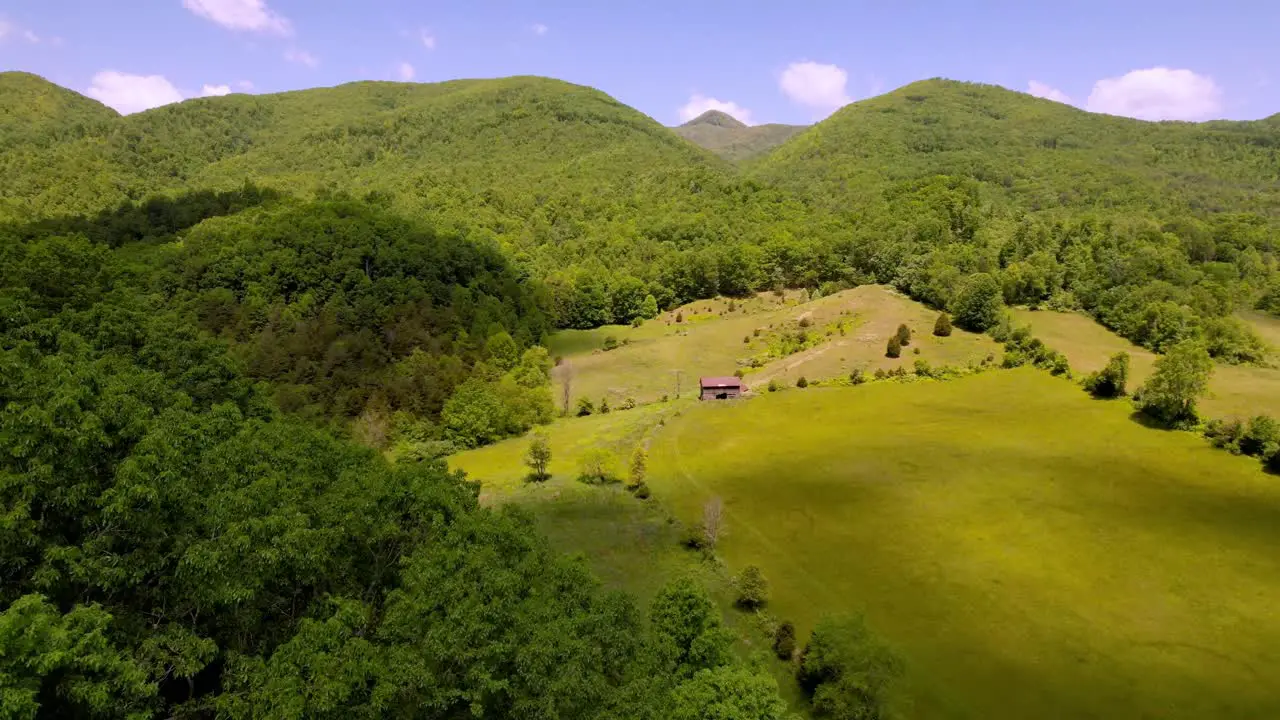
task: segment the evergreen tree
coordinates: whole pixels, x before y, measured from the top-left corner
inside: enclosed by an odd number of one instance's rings
[[[939,314],[935,323],[933,331],[933,335],[940,337],[949,337],[952,333],[952,327],[950,315],[944,312]]]
[[[901,353],[901,341],[896,333],[889,338],[886,349],[885,355],[890,358],[899,358]]]

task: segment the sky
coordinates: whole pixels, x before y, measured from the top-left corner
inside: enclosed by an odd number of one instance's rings
[[[0,0],[0,69],[33,72],[128,113],[192,97],[238,92],[266,93],[368,80],[431,82],[460,78],[543,75],[595,87],[671,126],[709,109],[721,109],[749,123],[814,123],[841,106],[921,79],[939,77],[996,84],[1099,112],[1156,120],[1257,119],[1280,111],[1280,2],[1114,0],[1093,2],[879,0],[875,2],[601,0],[596,2],[348,0]]]

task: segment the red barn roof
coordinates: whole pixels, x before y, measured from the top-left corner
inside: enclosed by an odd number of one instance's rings
[[[700,378],[700,386],[703,388],[742,388],[742,380],[734,376],[727,376],[725,377],[704,377]]]

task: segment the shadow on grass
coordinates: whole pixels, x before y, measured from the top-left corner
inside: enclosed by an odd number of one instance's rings
[[[1165,423],[1145,413],[1135,410],[1129,416],[1130,420],[1146,428],[1165,431],[1170,431],[1177,430],[1177,427]]]

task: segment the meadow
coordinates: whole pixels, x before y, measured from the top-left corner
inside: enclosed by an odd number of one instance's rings
[[[610,326],[584,331],[565,331],[554,334],[548,343],[551,353],[564,359],[557,371],[557,384],[571,372],[571,397],[607,398],[613,408],[630,397],[641,403],[676,397],[678,371],[680,395],[696,397],[698,376],[729,375],[741,368],[747,387],[762,391],[771,380],[791,386],[801,377],[812,380],[847,376],[854,368],[870,372],[902,366],[910,370],[917,358],[935,365],[970,365],[1000,351],[999,346],[986,336],[956,329],[950,337],[941,338],[931,335],[937,313],[883,285],[866,285],[809,301],[798,291],[779,296],[765,292],[747,299],[718,299],[693,302],[638,326]],[[903,323],[913,331],[913,340],[898,359],[884,357],[887,339]],[[783,334],[803,330],[812,338],[810,346],[793,353],[779,353]],[[605,341],[612,336],[620,346],[605,352]],[[752,367],[751,358],[760,358],[759,367]],[[556,402],[563,402],[558,386]]]
[[[1065,354],[1078,376],[1103,368],[1110,356],[1118,352],[1128,352],[1131,358],[1131,391],[1147,379],[1153,371],[1157,355],[1119,336],[1085,315],[1042,310],[1036,311],[1020,309],[1012,311],[1018,324],[1029,324],[1034,334],[1050,347]],[[1243,365],[1230,365],[1218,363],[1210,383],[1210,394],[1199,403],[1201,415],[1207,418],[1234,416],[1249,417],[1263,413],[1274,415],[1280,414],[1280,368]],[[1280,346],[1280,321],[1258,313],[1248,313],[1244,317],[1270,345]]]
[[[662,548],[674,534],[670,519],[647,526],[634,518],[697,519],[708,497],[724,498],[727,531],[718,550],[730,572],[757,563],[773,583],[772,614],[795,621],[803,636],[822,613],[858,610],[905,657],[908,669],[903,695],[906,717],[1004,718],[1053,717],[1272,718],[1280,714],[1280,690],[1264,679],[1280,674],[1280,617],[1272,600],[1280,594],[1280,484],[1251,461],[1214,450],[1193,434],[1149,430],[1131,419],[1127,402],[1090,400],[1075,384],[1031,369],[989,372],[949,382],[873,383],[864,386],[794,389],[734,403],[661,403],[626,412],[558,421],[550,430],[556,479],[533,489],[521,484],[524,441],[518,439],[454,457],[453,464],[480,479],[491,502],[507,497],[562,507],[551,516],[563,547],[592,554],[595,566],[622,586],[647,585],[652,572],[679,569],[683,551]],[[649,481],[655,498],[643,503],[609,488],[589,487],[573,481],[576,456],[588,446],[613,447],[621,468],[633,444],[647,439],[651,447]],[[610,510],[597,516],[586,499],[594,492]],[[645,507],[644,512],[616,509],[618,501]]]

